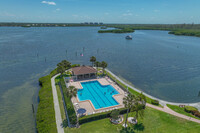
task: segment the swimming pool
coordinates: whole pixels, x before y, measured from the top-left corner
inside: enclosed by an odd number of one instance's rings
[[[98,109],[107,107],[114,106],[119,104],[112,96],[120,93],[116,90],[110,85],[104,85],[106,86],[101,85],[98,81],[90,81],[88,82],[82,82],[81,84],[83,88],[84,89],[79,89],[77,93],[78,97],[79,100],[81,101],[90,100],[96,109]]]

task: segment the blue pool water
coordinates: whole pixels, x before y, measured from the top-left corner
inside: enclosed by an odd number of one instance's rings
[[[117,105],[119,104],[112,96],[120,93],[114,89],[111,85],[107,85],[105,86],[101,85],[98,81],[91,81],[89,82],[82,82],[81,84],[83,88],[83,89],[78,90],[77,94],[80,101],[89,100],[91,100],[92,103],[96,109],[104,108],[107,107]]]

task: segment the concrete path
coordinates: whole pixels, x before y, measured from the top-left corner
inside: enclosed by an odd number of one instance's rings
[[[51,78],[51,82],[53,95],[54,104],[55,114],[56,121],[57,127],[57,132],[60,133],[64,133],[64,130],[62,126],[62,121],[60,109],[59,103],[58,99],[57,92],[55,84],[55,78],[60,74],[55,75],[55,76]]]
[[[178,117],[191,121],[198,123],[200,123],[200,120],[187,116],[176,112],[172,110],[166,106],[162,107],[164,108],[160,107],[150,104],[147,103],[146,106],[153,108],[157,110],[159,110],[167,113],[175,116]]]

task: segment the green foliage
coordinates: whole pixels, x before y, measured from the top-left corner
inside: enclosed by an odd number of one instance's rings
[[[118,119],[119,117],[119,113],[120,113],[118,109],[116,109],[112,111],[110,115],[112,119]]]
[[[64,60],[57,64],[57,67],[64,67],[64,69],[67,69],[71,67],[71,63],[69,61],[65,60]]]
[[[195,36],[200,37],[200,30],[173,30],[175,31],[170,31],[169,34],[181,35],[188,36]]]
[[[121,28],[123,29],[119,29],[107,30],[99,30],[98,33],[130,33],[134,32],[134,29],[130,28]]]
[[[90,115],[84,116],[79,119],[79,124],[81,124],[89,122],[96,120],[104,119],[105,118],[110,117],[111,111],[109,111],[107,112],[99,113]],[[127,109],[123,108],[119,108],[121,109],[117,109],[119,110],[119,114],[123,114],[127,112]]]
[[[154,105],[159,105],[159,101],[157,100],[151,100],[151,103]]]
[[[62,76],[65,71],[65,68],[62,66],[58,66],[57,69],[57,73],[60,73],[61,75]]]
[[[39,82],[41,86],[41,88],[39,92],[39,98],[40,100],[38,106],[37,113],[36,117],[37,129],[39,133],[56,133],[57,131],[55,118],[55,114],[54,107],[52,91],[51,82],[51,76],[52,76],[51,74],[46,76],[45,76],[39,79]]]
[[[71,101],[71,99],[68,95],[67,97],[68,87],[67,89],[63,78],[60,79],[61,85],[63,90],[64,98],[66,105],[69,118],[71,124],[76,124],[77,119],[76,114],[74,109],[73,104]]]
[[[197,108],[190,106],[185,106],[184,109],[186,112],[191,113],[191,111],[195,110],[199,110]]]
[[[167,106],[171,109],[176,112],[190,117],[196,118],[199,119],[193,115],[192,116],[192,112],[190,113],[186,112],[184,108],[185,107],[181,107],[174,105],[167,104]]]
[[[78,67],[81,65],[79,64],[75,64],[71,65],[71,68]]]
[[[90,62],[92,62],[92,67],[94,64],[95,61],[96,63],[96,57],[92,56],[91,58],[90,56]]]

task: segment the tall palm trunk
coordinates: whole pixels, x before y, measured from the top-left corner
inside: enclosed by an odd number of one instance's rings
[[[129,109],[128,107],[127,111],[125,123],[125,127],[127,130],[127,122],[129,110]]]

